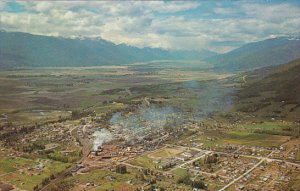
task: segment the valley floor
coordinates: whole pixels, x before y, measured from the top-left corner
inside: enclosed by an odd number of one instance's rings
[[[245,98],[238,97],[238,92],[252,82],[252,74],[225,74],[215,73],[206,68],[201,68],[196,64],[188,69],[178,65],[172,68],[162,63],[148,63],[141,67],[136,65],[88,68],[47,69],[22,70],[11,72],[0,72],[1,89],[0,108],[1,114],[0,149],[0,189],[5,190],[78,190],[202,190],[288,190],[300,190],[300,143],[299,134],[300,126],[297,120],[297,108],[291,111],[286,110],[277,115],[269,115],[279,102],[270,99],[270,104],[256,108],[253,112],[240,109],[254,105],[256,99],[262,100],[271,95],[266,93]],[[281,108],[289,107],[285,105]]]

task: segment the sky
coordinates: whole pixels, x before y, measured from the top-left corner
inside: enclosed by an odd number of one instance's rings
[[[206,49],[222,53],[226,52],[241,46],[247,43],[282,36],[300,36],[300,0],[295,0],[291,1],[285,0],[235,1],[237,0],[211,1],[207,0],[203,1],[28,1],[6,1],[0,0],[0,30],[14,31],[51,36],[60,36],[73,38],[78,36],[89,37],[99,37],[117,44],[123,43],[134,46],[141,47],[149,47],[169,49],[190,50],[199,50]]]

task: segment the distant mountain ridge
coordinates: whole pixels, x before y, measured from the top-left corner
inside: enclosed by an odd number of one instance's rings
[[[270,117],[274,118],[289,119],[295,120],[300,122],[300,87],[299,83],[300,79],[300,59],[297,59],[288,63],[280,65],[274,66],[270,66],[251,71],[244,73],[244,84],[241,90],[237,95],[237,100],[238,110],[246,112],[250,112],[259,116]]]
[[[98,38],[68,38],[44,36],[18,32],[10,32],[0,31],[0,68],[27,67],[63,67],[90,66],[111,65],[130,64],[128,63],[156,60],[201,60],[218,54],[207,50],[199,51],[185,51],[165,50],[157,48],[139,48],[123,44],[117,45],[108,41]]]
[[[275,38],[247,44],[241,47],[224,54],[217,55],[205,60],[213,64],[215,69],[221,71],[245,71],[263,67],[282,64],[289,62],[296,59],[300,58],[300,42],[299,38],[278,37],[280,38]]]

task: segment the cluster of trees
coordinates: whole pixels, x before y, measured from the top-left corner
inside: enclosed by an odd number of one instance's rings
[[[74,182],[70,180],[64,180],[66,179],[62,180],[61,180],[57,182],[54,184],[52,184],[49,190],[53,191],[62,190],[70,190],[73,186],[74,188]]]
[[[56,178],[57,177],[53,174],[51,174],[50,177],[47,177],[43,179],[41,185],[43,186],[47,186],[45,185],[49,184],[50,181]],[[39,190],[39,185],[35,185],[33,189],[34,191]]]
[[[71,153],[67,155],[63,153],[56,151],[52,152],[47,155],[48,158],[53,160],[62,162],[66,163],[70,163],[74,162],[78,160],[82,157],[82,151],[79,151]]]
[[[32,132],[37,126],[37,124],[30,126],[15,126],[12,122],[8,122],[5,126],[2,126],[3,133],[2,131],[0,134],[0,139],[5,141],[4,142],[5,146],[15,146],[18,140],[18,136],[21,134],[27,134]],[[5,129],[10,129],[8,130],[3,130]]]
[[[143,191],[141,190],[150,191],[156,190],[159,191],[165,191],[166,189],[162,187],[158,187],[158,186],[153,185],[148,188],[147,189],[137,188],[136,191]]]
[[[206,156],[204,160],[204,163],[207,164],[212,164],[213,163],[214,164],[218,162],[219,158],[218,154],[214,153],[216,154]]]
[[[116,168],[116,172],[122,174],[126,174],[127,173],[127,169],[125,165],[118,165]]]
[[[25,152],[26,152],[30,153],[36,150],[44,150],[45,148],[44,144],[38,143],[34,142],[36,143],[30,143],[28,144],[23,146],[22,150]]]
[[[109,101],[106,100],[101,103],[104,105],[110,104],[114,102],[113,100],[109,100]]]
[[[100,93],[103,95],[109,95],[116,94],[127,90],[123,89],[124,88],[114,88],[116,89],[111,89],[105,90]]]
[[[83,117],[87,117],[86,116],[94,114],[93,112],[89,111],[84,111],[74,110],[73,112],[72,110],[71,119],[79,119]]]
[[[74,182],[73,182],[69,180],[59,180],[53,184],[49,187],[48,186],[47,190],[52,191],[63,190],[67,190],[71,189],[74,185]],[[61,174],[59,173],[57,174],[51,174],[50,177],[47,177],[43,179],[41,185],[35,185],[33,189],[35,191],[42,189],[39,187],[41,186],[43,187],[50,183],[50,181],[55,179],[56,178]]]
[[[183,184],[191,186],[194,188],[201,189],[206,189],[206,187],[205,183],[201,180],[191,180],[191,179],[190,175],[186,175],[182,177],[177,180],[178,185],[179,184]]]

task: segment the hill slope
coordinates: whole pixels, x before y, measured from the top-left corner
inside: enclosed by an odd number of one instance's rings
[[[225,71],[244,71],[273,65],[277,65],[286,63],[296,59],[300,57],[300,39],[290,39],[281,37],[283,38],[266,39],[268,40],[251,43],[245,45],[230,52],[212,57],[206,60],[214,64],[216,70]]]
[[[2,32],[0,34],[0,68],[23,67],[27,66],[34,67],[82,66],[95,66],[111,64],[126,64],[134,62],[156,60],[162,60],[166,59],[170,60],[183,59],[187,59],[192,60],[197,59],[203,59],[217,54],[216,53],[204,50],[200,52],[192,51],[170,51],[152,48],[138,48],[122,44],[118,45],[112,43],[99,38],[97,39],[86,38],[76,39],[61,38],[44,36],[15,32]]]
[[[287,64],[259,69],[251,72],[245,73],[244,78],[245,82],[241,90],[238,94],[238,110],[247,112],[251,112],[256,115],[265,117],[285,119],[286,118],[300,121],[300,83],[299,85],[300,77],[300,58]]]

